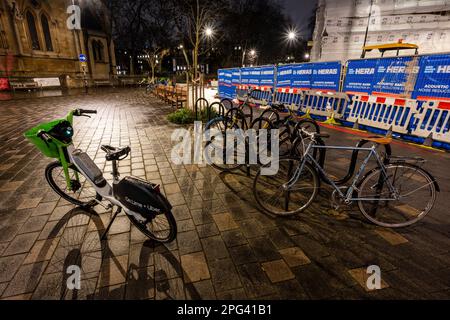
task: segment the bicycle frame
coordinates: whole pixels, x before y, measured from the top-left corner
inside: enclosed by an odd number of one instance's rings
[[[313,141],[311,141],[306,150],[302,162],[294,174],[293,178],[286,184],[286,188],[291,188],[298,180],[302,172],[306,162],[309,160],[320,173],[323,178],[325,178],[327,183],[333,187],[341,198],[345,199],[346,204],[354,201],[370,201],[374,200],[379,201],[393,201],[399,199],[398,193],[388,178],[385,165],[378,153],[377,153],[375,145],[370,148],[358,147],[327,146],[315,145]],[[353,180],[351,185],[348,189],[346,194],[343,193],[339,187],[330,177],[316,160],[311,156],[310,151],[314,149],[347,150],[352,151],[356,150],[369,152],[366,158],[365,158]],[[354,198],[353,193],[357,187],[357,184],[365,169],[368,163],[373,156],[375,158],[381,170],[384,179],[383,183],[386,182],[391,192],[395,196],[392,198]]]

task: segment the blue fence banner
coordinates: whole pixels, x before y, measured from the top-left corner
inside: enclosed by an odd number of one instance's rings
[[[308,63],[306,64],[300,64],[292,65],[292,67],[293,73],[292,71],[291,86],[294,88],[299,88],[297,89],[307,90],[311,89],[312,73],[313,75],[314,64]]]
[[[253,68],[242,68],[241,71],[241,84],[244,85],[248,85],[250,84],[251,74],[251,70],[252,72]]]
[[[230,69],[232,70],[232,82],[233,86],[237,87],[241,82],[241,73],[239,68]]]
[[[219,69],[218,72],[218,88],[219,96],[221,97],[225,97],[226,92],[225,79],[225,75],[226,71],[223,69]]]
[[[408,56],[403,57],[385,58],[377,59],[377,65],[372,87],[372,93],[385,93],[401,95],[406,93],[405,87],[409,74],[414,72],[412,64],[412,57]]]
[[[422,56],[419,63],[420,70],[417,78],[414,92],[412,98],[422,100],[426,100],[433,99],[438,100],[441,98],[450,99],[450,54],[440,54],[436,55]]]
[[[335,91],[339,91],[340,88],[341,72],[342,67],[340,62],[323,62],[319,63],[313,63],[313,69],[311,83],[311,89],[326,90]]]
[[[274,87],[275,83],[275,68],[272,64],[272,66],[263,66],[258,68],[260,73],[259,78],[259,86],[264,87]]]
[[[283,65],[277,67],[277,79],[276,84],[277,88],[287,88],[291,87],[291,85],[293,70],[292,65]]]
[[[233,71],[236,69],[220,69],[218,72],[218,86],[219,96],[222,98],[234,98],[236,93],[236,87],[233,83]]]
[[[417,72],[417,66],[414,65],[413,57],[409,56],[395,57],[373,59],[349,60],[347,66],[347,71],[344,82],[343,91],[350,94],[359,94],[363,93],[372,94],[386,94],[403,95],[407,93],[405,86],[409,76]]]
[[[347,64],[347,70],[343,87],[343,91],[349,94],[371,93],[378,61],[377,59],[364,59],[360,60],[349,60]]]

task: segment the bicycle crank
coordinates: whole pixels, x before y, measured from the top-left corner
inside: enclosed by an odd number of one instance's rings
[[[341,195],[338,191],[338,190],[334,190],[331,195],[330,201],[332,206],[334,210],[338,211],[342,206],[347,206],[351,205],[351,202],[349,202],[343,197]],[[342,194],[346,195],[348,191],[348,188],[346,187],[341,187],[338,189],[340,190]]]

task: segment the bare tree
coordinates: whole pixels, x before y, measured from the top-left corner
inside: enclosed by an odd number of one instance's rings
[[[166,55],[167,56],[170,52],[169,48],[164,49],[156,47],[157,48],[153,48],[147,49],[145,51],[146,58],[151,70],[151,83],[155,83],[155,73],[157,65],[161,66],[162,61]]]

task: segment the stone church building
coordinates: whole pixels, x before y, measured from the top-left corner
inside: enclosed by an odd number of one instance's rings
[[[54,85],[58,83],[63,87],[82,87],[86,79],[91,86],[97,83],[114,83],[116,76],[116,65],[114,49],[114,44],[111,38],[111,27],[110,16],[104,0],[0,0],[0,78],[8,78],[10,82],[17,81],[40,81],[44,85]],[[80,54],[84,54],[88,61],[83,64],[79,59]]]

